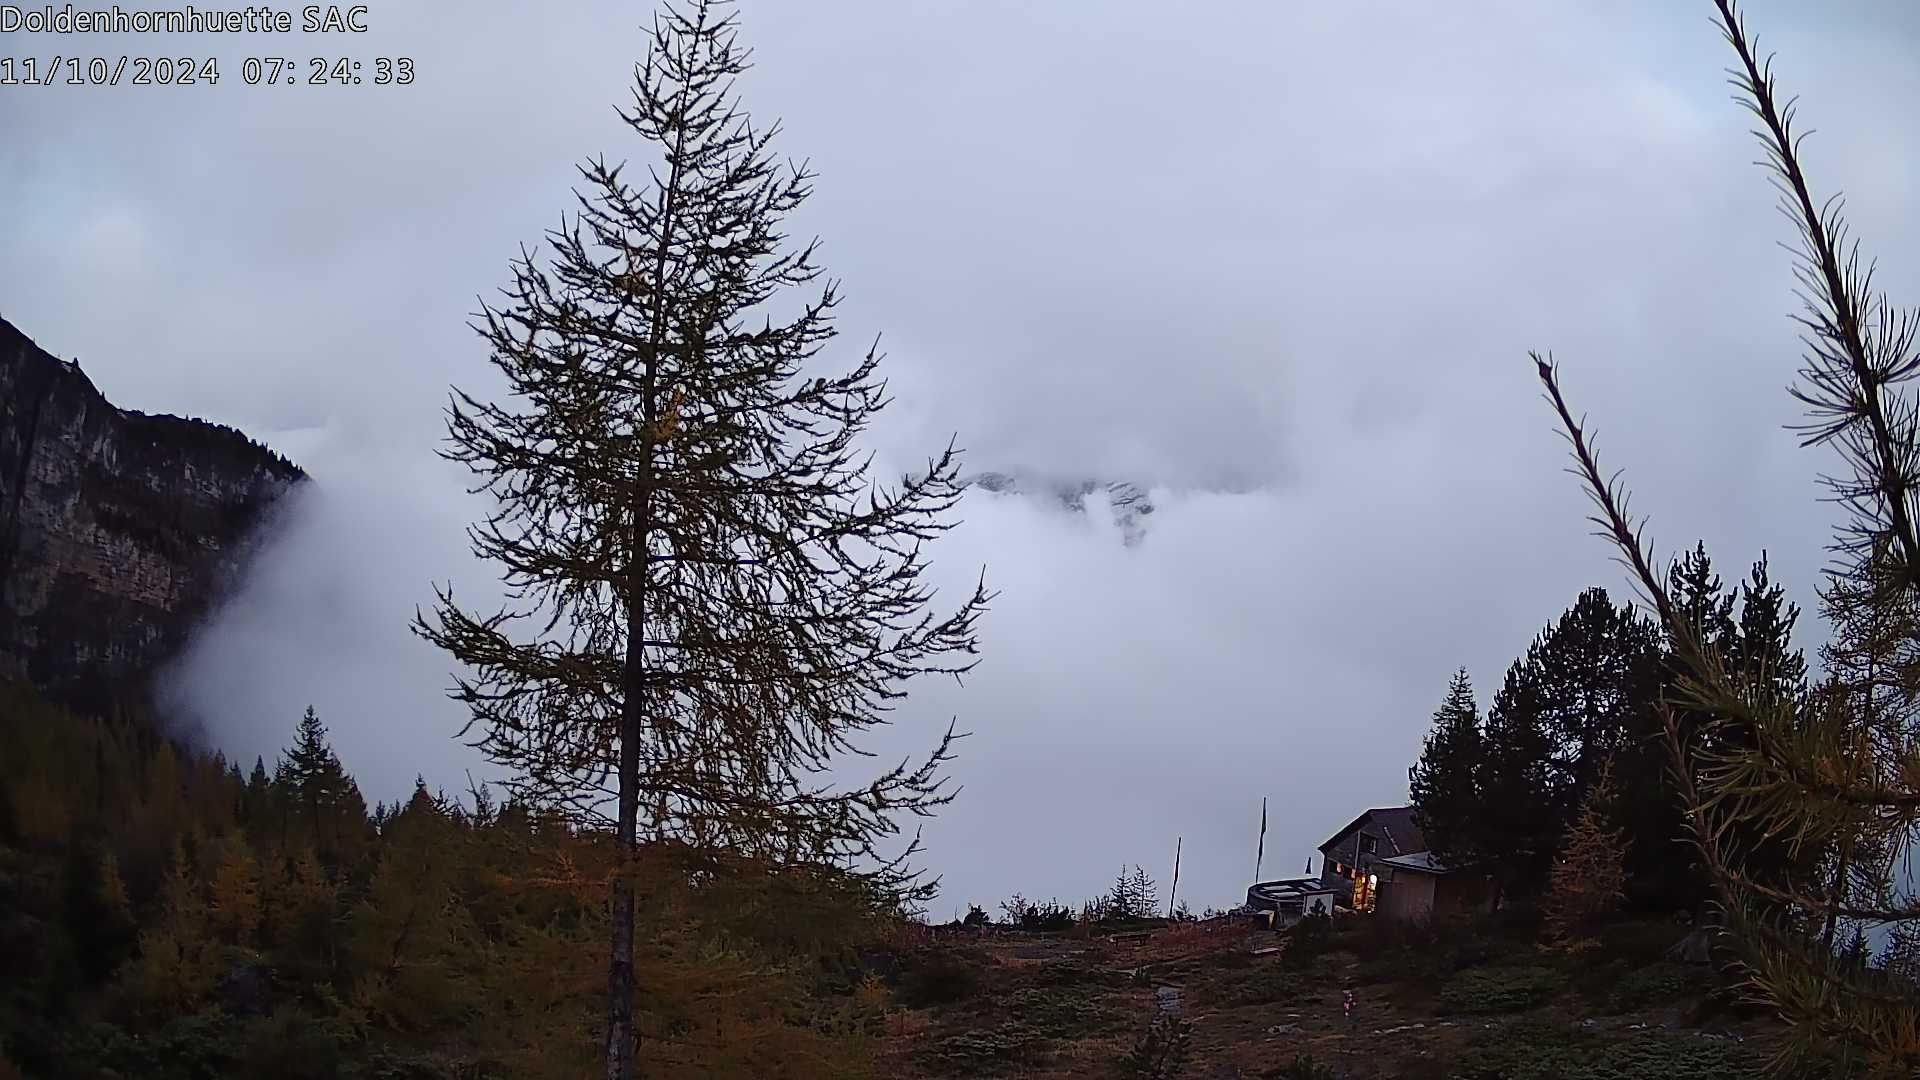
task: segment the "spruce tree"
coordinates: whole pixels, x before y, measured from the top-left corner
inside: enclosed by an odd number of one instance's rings
[[[1495,906],[1505,893],[1531,893],[1543,878],[1559,835],[1548,761],[1552,744],[1542,725],[1538,675],[1530,656],[1512,664],[1488,711],[1485,725],[1483,771],[1480,781],[1483,814],[1474,824],[1480,847],[1494,855]]]
[[[1157,882],[1137,864],[1128,879],[1129,889],[1134,907],[1135,918],[1149,918],[1155,915],[1159,909],[1157,897]]]
[[[1685,818],[1672,777],[1659,709],[1650,707],[1639,715],[1628,740],[1615,755],[1614,781],[1619,790],[1619,820],[1627,840],[1626,871],[1628,900],[1639,907],[1662,911],[1695,910],[1707,899],[1706,886],[1695,851],[1687,839]],[[1735,617],[1737,593],[1726,588],[1703,543],[1699,541],[1673,561],[1667,570],[1677,614],[1697,637],[1731,649],[1739,633]],[[1670,633],[1661,630],[1658,676],[1660,700],[1670,700],[1685,670]],[[1690,727],[1694,720],[1683,715],[1680,721]]]
[[[1771,582],[1764,552],[1741,587],[1736,629],[1723,651],[1728,676],[1739,681],[1758,700],[1805,715],[1800,703],[1808,700],[1807,669],[1803,654],[1791,644],[1791,636],[1799,614],[1797,607],[1786,601],[1784,588]],[[1728,841],[1742,851],[1744,873],[1777,889],[1817,885],[1826,866],[1842,878],[1859,851],[1842,853],[1840,841],[1812,844],[1799,843],[1752,824],[1732,823]],[[1754,750],[1757,736],[1751,724],[1736,721],[1713,724],[1699,735],[1708,753],[1720,757],[1742,756]],[[1790,911],[1772,903],[1763,905],[1789,918],[1799,917]]]
[[[1737,633],[1726,651],[1732,673],[1758,688],[1771,700],[1795,701],[1807,691],[1807,665],[1803,653],[1792,645],[1792,636],[1799,617],[1799,608],[1786,600],[1784,587],[1771,581],[1765,552],[1751,569],[1748,580],[1741,585]]]
[[[1725,587],[1721,577],[1716,573],[1703,541],[1697,541],[1695,547],[1674,560],[1668,572],[1676,613],[1699,640],[1712,642],[1721,647],[1729,647],[1737,629],[1733,615],[1736,599]]]
[[[283,754],[273,782],[291,829],[283,844],[295,836],[313,844],[325,864],[334,865],[357,843],[365,829],[366,809],[356,783],[347,773],[328,741],[326,728],[310,705],[298,725],[293,746]]]
[[[1879,966],[1882,972],[1891,979],[1906,985],[1920,985],[1920,928],[1909,922],[1903,922],[1895,925],[1888,935],[1886,943],[1879,958]]]
[[[936,615],[922,545],[947,529],[963,490],[953,446],[895,485],[875,483],[857,439],[887,401],[874,350],[839,372],[821,371],[819,353],[835,339],[836,288],[820,287],[814,245],[788,246],[781,222],[808,197],[812,174],[775,160],[772,127],[754,127],[732,96],[748,55],[736,44],[734,20],[703,0],[658,15],[622,121],[648,153],[633,183],[625,166],[589,160],[573,213],[548,235],[547,255],[522,254],[500,305],[484,305],[476,326],[509,393],[498,403],[456,390],[448,411],[449,459],[468,465],[495,508],[469,531],[476,555],[499,565],[513,600],[493,615],[458,606],[449,587],[415,629],[463,664],[452,695],[469,706],[474,743],[513,774],[514,795],[610,831],[624,861],[642,836],[777,858],[879,866],[908,901],[926,895],[903,871],[914,844],[887,851],[904,814],[925,814],[950,797],[941,773],[951,753],[952,728],[924,761],[901,764],[860,788],[828,789],[823,771],[857,751],[856,736],[882,722],[913,676],[970,670],[984,588]],[[605,1051],[608,1078],[625,1080],[634,1070],[633,884],[614,874]]]
[[[1434,715],[1432,730],[1426,738],[1420,758],[1409,774],[1410,801],[1432,853],[1449,864],[1464,865],[1480,862],[1488,852],[1480,825],[1485,818],[1487,807],[1481,785],[1484,778],[1487,752],[1478,711],[1467,671],[1463,667],[1454,674],[1445,699]]]
[[[1127,868],[1123,865],[1116,877],[1103,906],[1103,918],[1116,922],[1125,922],[1137,917],[1137,910]]]

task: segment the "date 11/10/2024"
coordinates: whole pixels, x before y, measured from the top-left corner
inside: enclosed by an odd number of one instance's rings
[[[219,58],[122,56],[116,57],[0,57],[0,86],[29,85],[216,85],[224,78]],[[306,58],[272,57],[249,57],[240,61],[241,81],[249,85],[409,85],[415,81],[415,64],[410,57],[375,57],[364,61],[349,57]]]

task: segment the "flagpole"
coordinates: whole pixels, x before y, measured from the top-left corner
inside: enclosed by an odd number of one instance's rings
[[[1259,837],[1256,860],[1256,872],[1254,879],[1256,883],[1260,880],[1261,869],[1263,864],[1264,850],[1264,839],[1267,828],[1267,798],[1263,796],[1262,803]]]
[[[1176,844],[1176,854],[1169,900],[1169,919],[1173,918],[1179,880],[1181,847],[1184,838],[1177,837]]]

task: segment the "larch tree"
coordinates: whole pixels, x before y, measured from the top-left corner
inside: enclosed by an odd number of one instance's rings
[[[1609,763],[1602,765],[1587,793],[1552,868],[1545,912],[1546,937],[1557,947],[1573,952],[1591,946],[1589,934],[1596,922],[1615,911],[1624,898],[1626,845],[1622,830],[1612,823],[1614,794]]]
[[[1806,443],[1837,449],[1843,466],[1826,481],[1844,515],[1832,547],[1836,557],[1821,591],[1823,612],[1858,653],[1833,667],[1817,693],[1794,693],[1787,661],[1756,663],[1695,631],[1676,600],[1673,583],[1656,572],[1619,482],[1602,471],[1589,435],[1567,401],[1551,359],[1535,353],[1538,372],[1596,510],[1594,520],[1667,628],[1685,672],[1664,710],[1670,754],[1690,826],[1750,992],[1787,1020],[1792,1036],[1775,1064],[1797,1076],[1831,1068],[1848,1075],[1910,1076],[1920,1069],[1920,988],[1864,965],[1864,925],[1903,936],[1920,923],[1920,906],[1902,870],[1920,824],[1920,745],[1899,699],[1867,699],[1911,674],[1916,636],[1909,618],[1920,594],[1920,411],[1909,384],[1920,368],[1916,313],[1891,307],[1849,240],[1838,200],[1819,200],[1801,164],[1794,105],[1776,92],[1770,61],[1758,53],[1733,0],[1716,0],[1722,32],[1737,57],[1731,80],[1751,113],[1786,214],[1798,230],[1804,361],[1794,395],[1809,410]],[[1854,853],[1844,871],[1778,879],[1754,873],[1749,860],[1757,837],[1779,840],[1792,856],[1834,851]]]
[[[845,369],[820,373],[818,355],[835,338],[836,287],[820,283],[814,244],[788,245],[781,222],[809,196],[811,173],[774,158],[774,127],[754,127],[732,94],[748,58],[719,4],[693,0],[657,15],[622,121],[649,154],[637,181],[602,157],[584,164],[574,208],[548,236],[548,254],[521,253],[501,303],[484,305],[475,323],[508,394],[497,402],[455,390],[448,412],[449,458],[470,467],[493,509],[469,530],[474,553],[500,566],[510,605],[489,615],[459,606],[448,586],[414,628],[465,667],[452,692],[472,713],[467,733],[493,761],[509,768],[514,796],[611,830],[624,867],[644,836],[772,859],[860,865],[911,899],[927,895],[905,865],[918,840],[895,845],[904,818],[946,802],[952,726],[924,760],[903,762],[858,787],[829,779],[921,674],[962,674],[976,663],[975,623],[990,598],[981,584],[956,606],[937,613],[922,546],[950,527],[963,487],[953,445],[896,484],[876,483],[858,438],[888,401],[874,349]],[[619,869],[613,875],[605,1053],[608,1078],[631,1077],[634,1063],[633,882]]]
[[[1486,855],[1476,823],[1483,819],[1485,807],[1481,785],[1484,776],[1486,749],[1479,714],[1468,674],[1463,667],[1454,674],[1445,699],[1434,715],[1432,729],[1425,740],[1419,760],[1409,771],[1410,800],[1422,831],[1435,855],[1454,866],[1479,862]]]

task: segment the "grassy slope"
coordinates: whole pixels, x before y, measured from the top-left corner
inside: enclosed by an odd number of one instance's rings
[[[1202,1078],[1469,1078],[1473,1080],[1626,1080],[1633,1077],[1694,1078],[1752,1075],[1764,1059],[1765,1020],[1730,1008],[1710,971],[1662,962],[1661,954],[1680,934],[1671,924],[1622,923],[1606,932],[1598,947],[1573,957],[1541,951],[1525,929],[1482,924],[1414,935],[1364,918],[1340,924],[1323,946],[1255,956],[1252,951],[1282,943],[1279,936],[1227,923],[1177,925],[1125,940],[1011,934],[943,937],[919,949],[899,982],[902,1008],[890,1020],[879,1074],[905,1078],[968,1076],[1088,1077],[1129,1075],[1126,1055],[1158,1009],[1174,1003],[1191,1027],[1191,1056],[1182,1076]],[[1354,988],[1360,1005],[1351,1021],[1342,1016],[1341,991]]]

